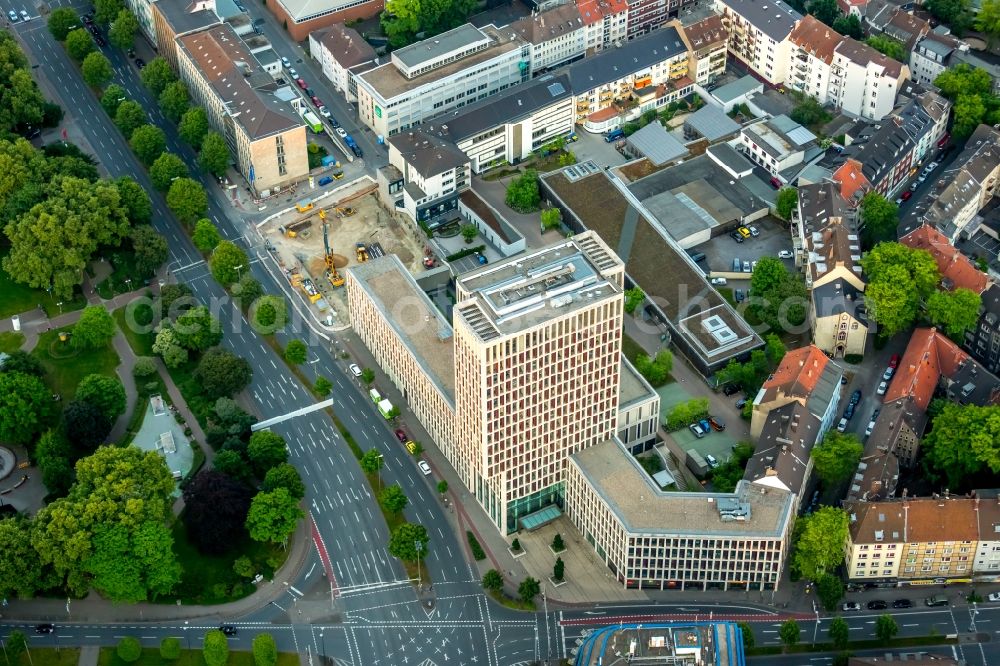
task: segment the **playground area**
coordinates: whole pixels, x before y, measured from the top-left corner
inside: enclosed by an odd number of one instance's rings
[[[269,220],[260,230],[267,242],[268,249],[292,285],[301,290],[320,318],[336,324],[348,324],[346,296],[342,287],[344,269],[367,260],[394,253],[411,272],[417,273],[423,269],[429,249],[423,232],[380,204],[372,180],[360,179],[337,189],[320,199],[302,199],[294,206]],[[327,246],[334,269],[328,273]]]
[[[132,443],[145,451],[157,451],[165,458],[167,466],[178,483],[190,472],[193,463],[194,453],[181,425],[176,421],[173,410],[158,394],[150,397],[142,424]],[[181,491],[177,489],[174,493],[178,497]]]

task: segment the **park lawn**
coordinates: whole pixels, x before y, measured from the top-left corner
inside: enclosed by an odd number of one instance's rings
[[[58,649],[54,648],[40,648],[32,646],[30,649],[30,658],[25,654],[20,655],[18,659],[13,662],[13,666],[77,666],[80,654],[80,649],[73,647],[66,647]]]
[[[89,350],[78,350],[71,348],[69,341],[60,343],[58,336],[61,331],[70,332],[72,327],[49,331],[40,335],[38,343],[32,353],[42,364],[46,371],[45,381],[53,392],[68,400],[72,398],[80,381],[89,374],[99,374],[117,378],[115,371],[121,360],[109,342],[104,348]]]
[[[60,315],[60,311],[55,298],[43,290],[35,289],[21,283],[13,281],[6,271],[0,268],[0,318],[6,318],[13,315],[35,310],[41,304],[49,318]],[[76,289],[72,299],[64,302],[62,306],[62,313],[81,309],[86,305],[86,301]],[[5,250],[0,258],[7,255]]]
[[[133,662],[132,666],[204,666],[204,659],[201,649],[182,649],[180,658],[176,660],[165,660],[160,656],[158,648],[144,648],[138,661]],[[255,666],[252,651],[236,651],[230,650],[227,666]],[[115,648],[107,647],[101,649],[98,661],[98,666],[129,666],[116,655]],[[298,655],[291,653],[279,653],[276,666],[296,666],[300,661]],[[202,639],[202,632],[192,632],[190,639],[192,647],[199,646]],[[180,631],[181,644],[185,645],[185,637]],[[32,656],[36,652],[32,649]],[[58,666],[71,666],[67,664]],[[76,664],[75,660],[72,666]]]
[[[126,322],[126,305],[112,312],[120,330],[122,331],[130,346],[137,356],[153,356],[152,347],[155,341],[155,332],[151,331],[147,332],[138,331]],[[144,325],[152,321],[152,310],[147,306],[141,306],[135,309],[136,324]],[[149,319],[145,318],[148,313]]]
[[[258,565],[256,570],[267,578],[273,577],[274,569],[265,562],[269,557],[280,555],[282,562],[288,551],[280,547],[254,541],[247,536],[226,554],[217,556],[203,555],[188,539],[185,526],[180,519],[173,524],[174,551],[183,568],[182,580],[177,589],[177,595],[169,595],[158,600],[162,603],[173,603],[179,598],[183,604],[213,604],[226,602],[242,598],[254,592],[256,587],[232,572],[233,562],[239,557],[245,555]]]
[[[20,349],[20,347],[24,344],[25,338],[23,334],[19,332],[8,331],[0,333],[0,353],[7,353],[9,354]]]

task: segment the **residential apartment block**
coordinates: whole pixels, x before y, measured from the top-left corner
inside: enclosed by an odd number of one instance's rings
[[[498,95],[451,112],[435,117],[425,129],[437,131],[470,158],[472,172],[478,173],[505,163],[515,164],[528,157],[538,148],[560,137],[568,136],[574,132],[574,99],[567,74],[543,76],[530,82],[512,88]]]
[[[275,97],[277,85],[271,75],[262,69],[256,59],[229,24],[219,24],[204,30],[183,35],[176,39],[178,68],[181,79],[187,86],[193,101],[205,108],[210,125],[225,137],[237,167],[255,193],[264,196],[304,178],[308,172],[308,161],[306,128],[301,119],[293,115],[291,106]]]
[[[743,127],[740,136],[740,149],[750,160],[784,182],[790,182],[798,171],[798,167],[822,154],[822,150],[818,148],[816,137],[807,129],[784,114]]]
[[[725,26],[729,34],[729,53],[750,68],[771,85],[777,85],[785,82],[789,73],[793,45],[790,39],[791,32],[802,16],[790,6],[781,0],[770,0],[761,2],[757,0],[715,0],[716,11],[721,14]]]
[[[970,353],[991,372],[995,374],[1000,374],[1000,286],[992,282],[981,295],[981,306],[979,319],[975,328],[966,332],[963,347]]]
[[[556,67],[583,58],[587,50],[587,36],[586,25],[576,4],[561,4],[556,6],[520,19],[503,28],[504,32],[513,32],[530,46],[530,59],[532,75],[537,75]]]
[[[727,59],[727,46],[729,35],[720,16],[714,15],[684,26],[678,21],[672,22],[685,44],[689,53],[688,76],[702,86],[710,84],[725,71]]]
[[[178,68],[176,39],[181,36],[202,30],[222,22],[208,2],[197,5],[186,5],[176,0],[162,0],[154,3],[139,3],[131,9],[139,19],[144,32],[153,44],[157,47],[159,55],[163,56],[176,72]],[[146,7],[141,11],[148,11],[151,23],[148,27],[144,26],[142,18],[137,10],[139,6]]]
[[[808,483],[812,466],[811,451],[829,429],[838,414],[842,368],[823,353],[818,347],[811,345],[788,352],[772,375],[763,385],[754,402],[750,431],[755,443],[754,453],[747,464],[744,480],[758,486],[781,489],[792,493],[797,507]]]
[[[576,0],[576,5],[585,27],[585,43],[588,55],[592,55],[602,50],[623,44],[627,40],[628,17],[629,3],[625,0]]]
[[[431,117],[489,97],[530,79],[531,46],[509,32],[487,27],[482,29],[466,24],[435,37],[392,52],[391,61],[356,75],[359,118],[379,136],[388,137],[422,123]]]
[[[324,76],[331,81],[335,90],[346,98],[348,102],[355,102],[357,98],[357,75],[378,66],[377,56],[371,45],[354,30],[341,24],[334,24],[328,28],[310,33],[309,38],[310,55],[321,64]]]
[[[390,167],[399,174],[402,185],[397,181],[388,183],[390,192],[398,191],[402,198],[402,207],[396,202],[396,208],[402,208],[411,219],[432,229],[454,218],[460,193],[469,188],[471,177],[468,157],[449,143],[432,134],[420,131],[408,131],[388,138]]]
[[[384,0],[265,0],[265,5],[285,28],[295,41],[302,42],[314,31],[355,20],[371,18],[380,14],[385,8]]]
[[[909,64],[912,78],[919,83],[926,85],[933,84],[937,77],[947,69],[952,63],[952,55],[958,50],[968,50],[966,46],[950,35],[942,35],[932,32],[917,41],[910,53]]]
[[[968,140],[963,151],[939,177],[933,188],[914,204],[905,218],[901,222],[900,233],[908,233],[922,224],[930,224],[953,243],[962,238],[970,238],[978,225],[974,222],[983,206],[997,193],[1000,180],[1000,129],[981,124]]]
[[[820,349],[836,358],[864,354],[869,328],[868,318],[863,303],[863,294],[866,284],[862,274],[860,241],[856,225],[856,212],[841,195],[836,183],[825,182],[800,186],[798,206],[793,214],[792,225],[795,236],[793,240],[799,263],[805,270],[806,285],[810,290],[810,321],[813,333],[813,343]]]

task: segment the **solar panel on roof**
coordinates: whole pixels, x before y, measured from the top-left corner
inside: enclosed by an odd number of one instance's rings
[[[557,82],[547,86],[548,90],[552,96],[562,95],[565,91],[564,87],[561,83]]]

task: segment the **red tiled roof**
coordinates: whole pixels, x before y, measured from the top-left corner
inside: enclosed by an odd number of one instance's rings
[[[986,275],[975,267],[969,259],[952,245],[945,236],[930,225],[925,224],[899,239],[901,243],[911,248],[927,250],[933,257],[943,278],[949,280],[954,288],[966,288],[978,294],[982,293],[988,285],[988,280]]]
[[[933,396],[942,374],[949,376],[956,372],[960,363],[969,359],[969,355],[963,351],[953,342],[934,328],[915,329],[883,399],[884,404],[910,395],[921,409],[926,410]]]
[[[786,395],[806,397],[812,393],[829,360],[827,356],[815,345],[808,346],[789,351],[784,357],[778,367],[768,380],[764,382],[763,388],[770,393],[772,389],[779,390]]]
[[[861,164],[853,159],[847,159],[843,165],[834,172],[833,176],[833,180],[840,185],[840,195],[851,204],[857,206],[857,201],[854,197],[860,188],[870,188],[871,185],[863,173]]]
[[[815,57],[828,64],[832,63],[834,51],[843,39],[841,35],[815,18],[811,15],[806,15],[795,27],[790,34],[789,39],[798,46]]]
[[[614,117],[620,113],[620,111],[616,106],[612,105],[603,109],[596,111],[588,116],[588,120],[592,122],[601,122]]]
[[[577,0],[576,5],[582,19],[585,24],[590,25],[602,21],[604,17],[620,13],[627,10],[628,5],[626,0]]]

